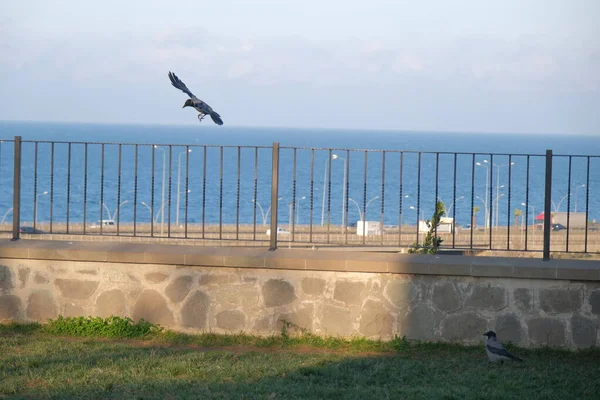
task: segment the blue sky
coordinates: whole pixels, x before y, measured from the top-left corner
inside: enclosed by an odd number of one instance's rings
[[[174,70],[196,95],[209,103],[223,116],[226,126],[271,126],[487,132],[600,134],[600,2],[596,0],[410,1],[210,1],[121,1],[83,2],[72,0],[0,2],[0,119],[15,120],[182,124],[198,124],[192,109],[181,109],[186,96],[170,86],[166,71]]]

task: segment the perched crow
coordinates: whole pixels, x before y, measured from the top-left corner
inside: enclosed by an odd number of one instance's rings
[[[500,361],[501,364],[505,360],[512,360],[521,362],[524,361],[520,358],[515,356],[506,350],[504,346],[499,342],[497,340],[495,331],[488,331],[482,335],[487,336],[485,347],[489,362],[496,362]]]
[[[173,73],[169,71],[169,78],[173,86],[187,94],[191,99],[186,100],[182,108],[189,106],[195,108],[199,113],[198,118],[200,122],[206,115],[210,115],[213,121],[218,125],[223,125],[223,122],[219,114],[212,109],[208,104],[201,100],[197,98],[177,76]]]

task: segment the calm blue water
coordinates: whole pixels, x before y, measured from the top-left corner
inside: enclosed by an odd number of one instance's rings
[[[312,222],[319,225],[323,219],[338,225],[342,222],[345,166],[348,161],[348,220],[356,221],[368,202],[367,220],[380,220],[382,213],[386,224],[415,223],[418,210],[422,218],[430,218],[437,194],[460,224],[470,223],[471,207],[480,207],[476,220],[481,226],[493,203],[493,224],[499,208],[498,225],[512,224],[515,207],[525,211],[524,202],[529,204],[529,221],[543,209],[545,150],[552,149],[555,154],[596,156],[572,158],[569,178],[569,157],[554,157],[552,206],[558,211],[588,211],[590,220],[600,219],[600,136],[573,136],[361,131],[217,127],[207,123],[197,126],[161,126],[0,122],[0,140],[11,140],[18,134],[26,141],[41,141],[125,143],[129,145],[106,145],[92,144],[87,145],[87,172],[85,162],[85,145],[71,144],[70,166],[67,143],[54,144],[54,165],[50,143],[39,143],[37,153],[37,184],[34,177],[35,147],[31,142],[23,143],[22,220],[31,222],[37,198],[37,220],[65,221],[68,215],[70,222],[82,222],[85,202],[86,221],[90,222],[109,217],[116,217],[117,204],[122,203],[119,213],[121,221],[133,221],[135,204],[136,219],[141,222],[150,221],[150,210],[142,202],[153,207],[155,218],[160,218],[163,189],[163,154],[164,158],[165,221],[177,219],[177,193],[180,193],[179,222],[185,218],[187,189],[187,217],[189,222],[223,223],[253,223],[255,206],[252,199],[257,198],[257,222],[262,223],[261,206],[267,218],[270,202],[271,148],[239,148],[239,166],[237,146],[271,146],[274,141],[284,147],[281,151],[279,219],[284,223],[288,222],[295,187],[296,206],[294,216],[301,225],[310,222],[311,172],[313,177]],[[11,219],[12,193],[12,142],[0,143],[0,218]],[[294,180],[294,150],[288,146],[295,146],[296,167]],[[128,144],[137,144],[137,188],[136,183],[136,147]],[[481,153],[453,155],[446,152]],[[571,184],[571,196],[567,196],[569,180]]]

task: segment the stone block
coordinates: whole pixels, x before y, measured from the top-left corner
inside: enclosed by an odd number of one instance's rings
[[[174,322],[173,314],[169,309],[164,298],[156,290],[144,290],[139,296],[133,308],[132,317],[135,321],[141,319],[167,327],[173,326]]]
[[[579,348],[587,348],[592,347],[596,344],[597,328],[597,321],[578,315],[573,315],[571,318],[571,330],[573,343]]]
[[[306,277],[302,279],[301,285],[303,292],[308,295],[321,295],[325,289],[326,283],[325,279]]]
[[[496,317],[494,332],[495,331],[499,339],[503,342],[508,342],[519,343],[523,340],[523,335],[522,328],[520,320],[517,315],[513,314],[507,314]]]
[[[272,330],[272,317],[268,316],[267,317],[257,318],[252,329],[253,331],[262,332],[271,332]]]
[[[515,305],[517,309],[524,312],[530,312],[533,308],[533,304],[532,299],[531,290],[526,288],[516,288],[513,293]]]
[[[12,281],[12,273],[11,269],[6,266],[2,265],[0,265],[0,291],[13,289],[14,285]]]
[[[435,331],[437,327],[440,316],[436,316],[436,314],[427,304],[418,304],[406,314],[400,318],[398,326],[399,335],[405,336],[409,339],[422,340],[432,340],[436,336]]]
[[[292,303],[296,298],[295,289],[293,285],[285,280],[277,279],[270,279],[262,285],[262,293],[264,301],[266,307],[276,307]]]
[[[371,337],[376,336],[380,338],[391,338],[394,322],[394,318],[385,307],[382,302],[373,300],[367,300],[364,305],[362,310],[360,319],[359,332],[366,337]]]
[[[199,285],[224,285],[229,283],[232,281],[232,277],[229,275],[218,275],[206,274],[201,276],[199,281]]]
[[[329,335],[338,335],[347,336],[352,334],[352,320],[351,311],[346,308],[329,305],[324,305],[323,308],[321,322],[321,328]]]
[[[175,279],[166,287],[165,292],[167,298],[174,303],[180,302],[184,299],[191,289],[193,282],[193,276],[180,276]]]
[[[540,346],[560,347],[565,345],[566,341],[565,326],[562,321],[549,318],[532,318],[527,321],[529,336],[530,341],[535,345]]]
[[[540,306],[542,310],[548,313],[561,313],[578,312],[582,306],[581,291],[573,289],[552,288],[550,289],[544,289],[540,290]]]
[[[227,310],[221,312],[216,315],[216,319],[217,327],[222,329],[235,330],[241,330],[245,328],[246,315],[242,311],[236,310]]]
[[[63,305],[61,314],[66,317],[76,317],[87,316],[87,314],[82,306],[76,304],[70,303],[68,303]]]
[[[484,285],[475,285],[465,300],[465,306],[480,310],[493,310],[497,311],[507,307],[507,296],[506,289],[501,287],[496,287]]]
[[[21,310],[21,300],[17,296],[13,295],[0,295],[0,322],[5,321],[9,321],[19,319],[19,315]]]
[[[35,284],[44,284],[49,282],[49,280],[47,276],[44,275],[46,274],[40,273],[36,273],[34,276],[33,280]]]
[[[290,322],[303,329],[307,329],[312,331],[314,327],[314,308],[313,304],[304,304],[301,308],[293,312],[287,313],[283,313],[278,315],[275,330],[281,330],[283,325],[282,321],[284,320]]]
[[[50,291],[45,290],[34,292],[28,297],[26,313],[28,319],[43,323],[49,319],[53,319],[57,317],[57,307],[52,294]]]
[[[99,281],[92,281],[72,279],[63,279],[59,278],[55,280],[55,284],[60,291],[63,297],[73,299],[89,299],[96,290],[99,284]]]
[[[399,308],[405,308],[411,305],[412,302],[415,301],[418,295],[418,288],[417,283],[410,281],[404,281],[392,280],[387,282],[384,291],[384,296],[395,306]]]
[[[432,300],[434,305],[438,310],[446,312],[452,312],[461,309],[461,299],[460,294],[457,289],[455,285],[451,282],[446,282],[441,284],[434,286],[432,296]]]
[[[600,315],[600,290],[594,290],[590,295],[589,301],[591,308],[591,312],[596,315]]]
[[[156,283],[160,283],[164,281],[168,278],[169,275],[161,272],[155,272],[151,273],[146,273],[145,278],[148,282],[156,284]]]
[[[30,268],[24,267],[26,268],[19,268],[18,273],[19,280],[22,288],[26,286],[28,278],[31,272]]]
[[[451,315],[444,319],[441,326],[442,336],[443,339],[451,341],[458,341],[475,342],[482,341],[482,335],[487,329],[487,321],[475,313],[471,312],[466,312],[455,315]]]
[[[199,291],[194,291],[188,298],[181,311],[181,316],[182,326],[203,329],[208,328],[207,316],[210,310],[210,304],[211,304],[209,296],[203,292]]]
[[[222,307],[241,306],[248,309],[256,307],[259,305],[259,295],[258,291],[255,287],[244,285],[238,286],[231,286],[217,292],[216,295],[216,300]]]
[[[99,295],[96,301],[95,314],[101,317],[117,316],[124,317],[126,314],[126,296],[120,289],[113,289],[104,292]]]
[[[333,298],[346,304],[347,305],[358,305],[362,303],[362,293],[364,289],[366,284],[363,282],[347,281],[341,280],[336,282],[333,295]]]

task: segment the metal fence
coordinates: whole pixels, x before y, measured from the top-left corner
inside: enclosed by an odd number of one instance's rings
[[[230,241],[236,245],[301,246],[367,246],[393,249],[422,246],[434,209],[441,203],[446,219],[432,230],[443,239],[441,249],[501,250],[506,251],[542,251],[546,260],[552,252],[600,253],[600,234],[596,220],[600,215],[600,156],[540,154],[461,153],[357,149],[262,146],[159,145],[128,143],[29,141],[16,138],[0,142],[0,231],[9,232],[14,240],[22,234],[88,235]]]

